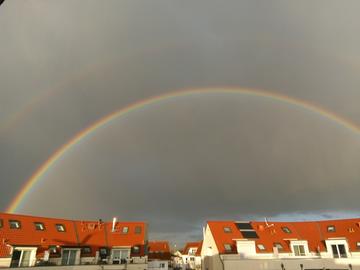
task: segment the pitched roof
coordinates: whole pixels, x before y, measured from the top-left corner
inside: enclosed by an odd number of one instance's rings
[[[259,237],[251,240],[255,240],[257,252],[264,252],[269,253],[273,252],[274,243],[280,243],[283,248],[280,252],[290,252],[290,240],[307,240],[310,252],[319,252],[326,251],[325,240],[333,238],[346,238],[349,244],[350,251],[358,251],[357,242],[360,242],[360,217],[353,219],[330,220],[318,221],[294,222],[269,222],[267,225],[265,222],[249,221],[252,227]],[[236,244],[235,239],[245,239],[243,235],[236,225],[237,221],[208,221],[208,225],[211,231],[220,254],[229,253],[237,253]],[[330,225],[335,226],[335,232],[327,231]],[[225,244],[231,245],[231,251],[225,251]],[[266,250],[260,250],[257,244],[262,244]],[[285,233],[285,227],[288,228]],[[228,229],[224,230],[225,226]]]
[[[148,246],[148,256],[149,260],[156,260],[154,259],[163,260],[169,260],[171,259],[171,255],[170,248],[168,241],[149,241]]]
[[[147,227],[144,222],[117,222],[115,228],[115,232],[111,232],[112,222],[92,221],[80,221],[52,218],[38,217],[4,213],[0,213],[0,219],[4,225],[0,229],[0,257],[4,257],[9,256],[10,252],[9,245],[16,246],[16,245],[44,247],[55,246],[91,246],[93,255],[99,247],[126,246],[131,247],[139,245],[141,249],[140,253],[144,255],[144,249]],[[20,221],[20,229],[11,229],[9,224],[10,220]],[[44,225],[45,230],[36,230],[35,224],[39,222]],[[63,225],[65,230],[64,232],[58,231],[56,227],[57,223]],[[126,233],[122,233],[124,227],[127,227]]]
[[[197,250],[196,252],[197,254],[199,249],[201,253],[202,241],[198,241],[196,242],[187,242],[183,250],[182,254],[187,255],[189,252],[190,248],[197,248]],[[197,256],[199,255],[194,254]]]

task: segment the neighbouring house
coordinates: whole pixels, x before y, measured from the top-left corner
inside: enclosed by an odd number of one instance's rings
[[[147,260],[147,224],[143,222],[122,222],[85,221],[71,220],[0,213],[0,267],[23,267],[39,265],[68,265],[91,264],[137,264],[141,265],[140,269],[146,268]]]
[[[170,266],[171,256],[170,247],[168,242],[166,241],[149,241],[148,246],[148,269],[157,270],[168,270],[169,266]]]
[[[183,266],[184,269],[201,269],[201,257],[202,241],[197,241],[199,242],[187,242],[181,254]]]
[[[278,222],[236,221],[208,221],[204,230],[204,236],[201,253],[203,270],[268,269],[284,269],[288,270],[295,269],[360,269],[360,218],[353,219],[299,222]]]

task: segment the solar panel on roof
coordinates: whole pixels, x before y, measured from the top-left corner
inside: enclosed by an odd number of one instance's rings
[[[250,229],[251,230],[253,229],[252,225],[249,223],[236,223],[237,228],[240,230],[246,229],[246,230]]]
[[[253,238],[259,238],[256,232],[254,231],[240,231],[243,237],[248,239]]]

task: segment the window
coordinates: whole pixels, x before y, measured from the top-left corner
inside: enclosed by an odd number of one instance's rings
[[[274,243],[274,247],[276,247],[279,251],[283,250],[283,247],[281,243]]]
[[[330,232],[335,232],[336,230],[334,225],[330,225],[328,226],[327,227],[327,231]]]
[[[135,229],[135,234],[141,234],[142,230],[142,227],[140,226],[136,226]]]
[[[337,244],[339,245],[334,244],[332,245],[331,246],[333,254],[333,257],[336,258],[347,258],[347,254],[346,252],[345,245],[343,244]]]
[[[0,228],[4,227],[3,226],[3,221],[4,220],[0,219]]]
[[[283,232],[290,234],[291,232],[291,230],[287,227],[282,227],[280,228],[284,231]]]
[[[224,227],[224,232],[227,233],[231,233],[232,231],[230,227]]]
[[[305,249],[304,245],[293,245],[293,249],[295,257],[296,256],[303,256],[307,255],[305,253]]]
[[[65,232],[65,226],[62,224],[57,224],[55,225],[58,232]]]
[[[15,220],[11,220],[9,221],[10,229],[19,229],[21,228],[21,224],[20,221]]]
[[[225,251],[227,252],[231,252],[232,250],[232,248],[230,244],[224,244]]]
[[[165,266],[166,268],[165,263],[160,263],[160,267],[158,268],[165,268]]]
[[[140,247],[138,246],[134,246],[132,249],[132,253],[137,254],[141,253],[140,252]]]
[[[34,225],[35,225],[35,229],[40,231],[44,231],[45,229],[45,227],[43,223],[39,222],[35,222]]]
[[[360,249],[360,242],[356,242],[356,248],[359,249]]]
[[[258,244],[257,246],[260,251],[264,251],[265,250],[265,246],[262,244]]]
[[[81,254],[91,254],[91,247],[82,247],[81,252]]]
[[[127,234],[129,230],[129,227],[126,227],[126,226],[122,228],[122,234]]]

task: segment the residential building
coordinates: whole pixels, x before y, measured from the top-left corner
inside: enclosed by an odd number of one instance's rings
[[[198,241],[198,242],[187,242],[182,252],[182,260],[184,267],[182,268],[187,269],[201,269],[201,257],[202,241]]]
[[[291,222],[227,221],[208,221],[204,230],[204,236],[201,253],[203,270],[262,269],[301,269],[360,269],[360,218],[356,219],[330,220],[323,221]]]
[[[171,256],[170,247],[168,242],[166,241],[149,241],[148,246],[148,269],[155,270],[168,270],[169,266],[170,266]]]
[[[123,221],[119,222],[87,221],[71,220],[39,217],[2,213],[0,213],[0,267],[22,267],[40,265],[67,265],[90,264],[139,264],[139,269],[144,269],[143,264],[146,269],[147,259],[146,249],[147,247],[147,224],[143,222],[127,222]]]

